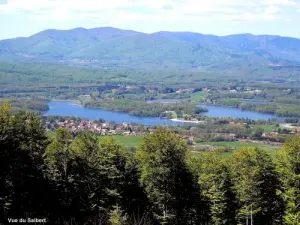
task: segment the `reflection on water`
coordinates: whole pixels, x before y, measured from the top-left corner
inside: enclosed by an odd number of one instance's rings
[[[183,124],[180,122],[176,122],[169,120],[165,119],[161,119],[158,117],[144,117],[132,116],[127,113],[118,112],[110,111],[99,109],[82,107],[81,105],[71,102],[48,102],[49,110],[43,114],[46,116],[50,115],[63,116],[73,116],[77,117],[86,118],[90,120],[103,119],[106,121],[114,121],[117,123],[123,123],[123,122],[143,124],[144,125],[172,125]]]
[[[203,115],[213,117],[221,117],[242,118],[246,118],[254,120],[259,120],[257,119],[265,120],[274,119],[278,119],[280,118],[275,115],[265,113],[261,113],[250,111],[243,111],[240,109],[227,107],[221,106],[216,106],[201,104],[197,105],[208,109],[208,112],[201,113],[201,115]]]

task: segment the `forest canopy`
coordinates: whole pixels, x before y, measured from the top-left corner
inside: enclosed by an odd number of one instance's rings
[[[262,150],[254,147],[244,148],[236,151],[229,157],[225,157],[217,151],[193,154],[179,136],[164,128],[160,128],[145,137],[142,143],[136,150],[131,151],[116,143],[115,139],[102,139],[89,132],[84,132],[74,135],[64,128],[58,128],[50,138],[41,123],[41,118],[27,112],[12,113],[9,105],[5,104],[0,107],[0,222],[6,224],[9,218],[45,218],[48,223],[55,224],[132,224],[256,224],[264,225],[279,224],[295,225],[300,223],[300,182],[300,137],[296,136],[286,143],[276,156],[272,157]]]

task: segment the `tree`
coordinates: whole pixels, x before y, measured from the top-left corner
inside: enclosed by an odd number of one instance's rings
[[[111,217],[110,213],[114,213],[116,208],[118,208],[118,214],[126,223],[137,216],[139,212],[143,215],[145,211],[147,202],[146,197],[139,184],[137,167],[134,159],[128,160],[133,156],[112,139],[101,139],[89,132],[80,132],[73,141],[68,129],[63,128],[57,130],[52,143],[48,146],[47,153],[47,159],[49,171],[48,174],[55,184],[57,189],[61,214],[59,214],[58,222],[75,220],[78,223],[85,223],[87,220],[96,222],[100,220],[107,223]]]
[[[50,171],[53,177],[54,175],[57,179],[61,179],[67,181],[68,179],[68,168],[72,162],[72,158],[71,155],[72,155],[70,146],[72,142],[72,136],[70,132],[69,132],[67,128],[60,128],[56,130],[55,135],[53,139],[47,148],[46,156],[47,156],[46,160],[48,161],[48,166],[52,167]],[[61,178],[59,178],[55,176],[59,176]]]
[[[87,132],[82,132],[73,140],[70,132],[64,128],[59,128],[56,132],[54,137],[47,149],[46,160],[48,167],[48,175],[54,184],[54,188],[57,189],[57,194],[59,201],[57,221],[61,223],[65,221],[69,222],[74,220],[78,223],[84,223],[87,219],[93,221],[99,220],[103,221],[108,220],[108,216],[110,203],[110,194],[109,196],[110,185],[107,172],[100,153],[100,147],[97,137],[91,133]]]
[[[112,225],[124,225],[125,223],[124,218],[122,214],[123,214],[119,208],[117,206],[115,209],[110,212],[110,217],[109,221],[111,224]]]
[[[232,180],[231,180],[229,167],[226,160],[223,159],[219,152],[206,152],[208,153],[203,153],[198,157],[194,163],[197,168],[198,180],[201,190],[202,195],[207,199],[209,203],[210,215],[212,223],[216,225],[226,224],[231,225],[237,224],[236,218],[237,206],[236,197],[234,192]]]
[[[261,139],[263,132],[264,132],[263,128],[259,127],[255,127],[253,130],[253,131],[250,136],[252,139]]]
[[[140,184],[139,180],[140,172],[138,166],[138,162],[136,158],[135,150],[127,154],[127,158],[126,169],[124,175],[124,181],[123,185],[119,184],[118,189],[119,187],[119,192],[121,197],[118,202],[123,211],[127,216],[127,222],[132,222],[134,225],[137,221],[146,220],[150,223],[153,221],[153,216],[151,210],[150,204],[144,189]]]
[[[233,153],[233,157],[231,162],[232,168],[232,177],[240,206],[238,217],[241,222],[244,221],[248,224],[265,224],[263,225],[281,223],[281,217],[283,208],[283,204],[281,199],[277,193],[281,189],[281,184],[279,180],[278,174],[275,169],[275,166],[270,156],[266,153],[254,147],[247,147],[239,150]]]
[[[47,150],[45,156],[45,161],[47,168],[47,177],[51,180],[52,188],[57,194],[57,201],[59,202],[55,211],[57,218],[55,219],[61,223],[66,220],[67,221],[73,218],[73,215],[80,214],[77,208],[77,204],[73,204],[74,197],[77,193],[75,187],[77,166],[75,157],[76,158],[75,154],[70,147],[73,139],[71,134],[66,127],[57,129],[51,142],[47,147]]]
[[[277,168],[281,176],[281,180],[283,183],[284,189],[282,193],[281,193],[286,203],[286,206],[284,218],[286,224],[289,225],[300,224],[300,136],[294,137],[285,144],[282,150],[278,153],[277,158]]]
[[[200,212],[200,209],[196,207],[199,206],[199,193],[197,187],[194,186],[192,176],[187,167],[186,163],[187,151],[187,147],[183,141],[176,135],[164,129],[160,128],[153,133],[144,138],[144,142],[139,148],[137,153],[140,165],[141,175],[140,181],[144,186],[149,199],[153,207],[153,211],[156,218],[163,224],[197,224],[197,218],[193,218],[199,216]]]
[[[0,163],[1,167],[0,172],[0,223],[5,218],[12,217],[12,218],[29,216],[34,217],[49,217],[48,198],[47,180],[43,177],[43,155],[48,142],[44,129],[39,118],[30,113],[23,112],[23,113],[12,114],[11,110],[9,105],[4,105],[0,107]],[[5,224],[7,221],[3,221]]]
[[[151,213],[146,213],[148,208],[148,202],[147,197],[144,192],[139,183],[139,173],[136,160],[134,155],[127,151],[112,138],[100,140],[99,145],[99,154],[98,156],[100,160],[98,167],[99,172],[104,179],[102,181],[105,185],[105,192],[107,197],[105,209],[114,213],[117,207],[119,215],[121,212],[120,218],[122,217],[125,222],[130,224],[131,221],[147,216],[150,221],[151,217]]]

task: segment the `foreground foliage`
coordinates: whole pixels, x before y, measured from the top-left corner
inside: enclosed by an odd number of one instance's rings
[[[275,160],[262,150],[252,147],[237,150],[231,158],[224,158],[216,151],[200,154],[196,157],[190,154],[185,143],[174,133],[161,128],[146,136],[136,152],[128,151],[112,139],[100,139],[90,133],[81,133],[75,136],[62,127],[49,140],[39,118],[29,113],[12,114],[9,105],[2,105],[0,111],[0,223],[7,223],[9,218],[46,218],[50,224],[121,224],[125,225],[140,224],[229,224],[281,224],[294,225],[300,222],[299,213],[300,185],[299,187],[300,138],[296,137],[289,141],[279,153]]]

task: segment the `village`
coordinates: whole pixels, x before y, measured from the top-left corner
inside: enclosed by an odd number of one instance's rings
[[[82,131],[89,131],[94,133],[98,135],[105,136],[121,135],[126,136],[141,136],[154,131],[155,130],[141,125],[137,125],[129,124],[124,122],[121,124],[116,124],[112,122],[109,123],[101,121],[79,120],[70,119],[70,120],[66,119],[66,120],[60,122],[56,121],[51,121],[53,122],[47,121],[45,123],[45,127],[47,131],[53,131],[59,128],[63,127],[67,128],[70,132],[75,133]]]
[[[54,131],[58,128],[67,128],[71,133],[75,134],[82,131],[88,131],[100,136],[142,136],[153,133],[156,128],[155,126],[146,126],[139,124],[128,123],[124,122],[120,124],[117,124],[113,122],[105,122],[103,119],[91,121],[86,119],[74,118],[60,118],[58,117],[54,119],[50,117],[45,122],[45,127],[47,131]],[[199,129],[196,124],[186,124],[187,128],[179,127],[174,127],[171,129],[177,129],[177,132],[183,140],[185,140],[188,145],[196,145],[201,140],[205,142],[211,140],[219,142],[236,142],[234,141],[243,142],[272,143],[281,145],[282,142],[291,135],[298,134],[300,130],[293,128],[286,129],[287,124],[280,124],[277,131],[264,132],[258,133],[255,138],[252,134],[244,136],[231,130],[215,133],[207,133]],[[231,121],[227,126],[236,127],[240,129],[247,126],[243,123]]]

